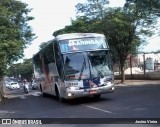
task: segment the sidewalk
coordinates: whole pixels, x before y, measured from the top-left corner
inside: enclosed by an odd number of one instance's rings
[[[123,83],[121,83],[121,80],[115,80],[115,86],[124,86],[137,85],[135,86],[142,85],[160,85],[160,80],[125,80],[125,82]]]

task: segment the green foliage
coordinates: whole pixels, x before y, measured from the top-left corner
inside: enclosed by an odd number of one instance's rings
[[[44,48],[48,43],[49,42],[44,42],[39,45],[40,50]]]
[[[34,18],[30,16],[28,16],[28,13],[32,10],[27,8],[28,5],[19,1],[13,0],[1,0],[0,3],[0,54],[3,54],[0,60],[0,63],[2,63],[4,64],[3,68],[1,65],[0,68],[2,75],[5,74],[7,64],[11,64],[13,61],[17,61],[18,59],[23,57],[23,51],[27,44],[31,44],[30,43],[34,38],[35,35],[32,32],[32,30],[30,26],[28,26],[28,21],[33,20]]]
[[[106,10],[106,5],[110,4],[109,3],[109,1],[107,0],[87,0],[87,2],[85,3],[78,3],[76,6],[77,10],[77,14],[78,12],[81,16],[85,16],[89,18],[90,19],[100,19],[102,20],[104,18]]]
[[[11,77],[24,79],[28,79],[29,80],[33,78],[33,69],[32,60],[31,59],[27,59],[22,63],[12,64],[8,69],[8,76]]]
[[[53,33],[53,36],[56,36],[60,34],[69,33],[73,33],[82,32],[80,33],[94,32],[96,31],[94,26],[97,24],[97,20],[103,20],[104,16],[105,16],[106,8],[109,3],[108,0],[87,0],[87,2],[85,3],[79,3],[76,5],[77,11],[77,18],[76,20],[72,20],[71,23],[73,25],[67,26],[63,29],[58,30]]]
[[[87,0],[87,3],[80,3],[76,5],[77,11],[79,15],[78,15],[76,20],[72,21],[72,23],[70,26],[66,26],[65,28],[55,32],[52,34],[55,35],[73,32],[92,32],[103,33],[106,37],[108,41],[112,54],[114,61],[120,63],[121,72],[122,76],[122,83],[124,80],[124,64],[126,59],[129,54],[135,54],[137,51],[139,46],[145,43],[146,43],[145,38],[145,37],[149,37],[153,35],[154,33],[154,28],[157,21],[157,16],[159,16],[159,7],[160,1],[158,0],[140,0],[142,1],[134,0],[126,0],[126,4],[125,4],[124,8],[105,8],[108,3],[108,1],[106,0]]]
[[[153,33],[151,29],[153,24],[155,23],[155,20],[152,15],[152,20],[151,22],[150,18],[151,20],[151,17],[145,16],[145,15],[143,12],[139,11],[136,10],[138,9],[132,6],[133,7],[126,9],[128,10],[121,8],[111,8],[106,14],[106,16],[103,23],[102,22],[102,27],[103,31],[107,38],[112,51],[118,60],[120,64],[121,71],[122,77],[122,83],[124,80],[124,64],[126,59],[129,54],[133,54],[137,52],[138,47],[145,42],[145,36],[151,36]]]
[[[66,25],[64,29],[60,29],[60,30],[54,32],[53,35],[54,36],[61,35],[59,34],[72,33],[76,33],[81,32],[85,33],[93,31],[92,30],[91,26],[92,28],[92,21],[90,21],[87,17],[83,16],[85,17],[77,17],[77,19],[76,20],[72,20],[71,23],[73,25],[67,26]]]
[[[5,52],[0,52],[0,59],[1,57],[0,64],[0,78],[4,76],[6,74],[7,62],[6,56]]]
[[[107,39],[109,43],[109,45],[113,52],[117,52],[116,53],[118,56],[119,60],[121,59],[126,60],[127,55],[130,53],[134,52],[135,49],[139,46],[141,42],[139,37],[136,34],[136,25],[135,27],[134,22],[135,21],[131,22],[131,17],[127,14],[126,13],[122,8],[111,8],[106,14],[106,16],[104,20],[105,21],[101,23],[101,29],[104,33],[105,34]]]
[[[133,18],[135,17],[137,20],[139,17],[139,21],[137,21],[137,24],[142,27],[139,29],[141,34],[151,36],[156,32],[157,32],[157,29],[155,24],[157,23],[157,20],[160,16],[160,10],[159,5],[160,7],[160,1],[158,0],[126,0],[126,4],[125,4],[124,8],[128,13],[129,15],[130,13]],[[146,29],[143,28],[148,28]]]
[[[158,16],[159,18],[160,14],[160,7],[159,9],[160,5],[160,1],[158,0],[126,0],[125,8],[126,6],[127,8],[132,5],[133,7],[134,5],[139,12],[144,12],[142,13],[146,15],[144,16],[150,16],[151,15]]]

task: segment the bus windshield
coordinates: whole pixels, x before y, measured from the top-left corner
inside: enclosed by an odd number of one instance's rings
[[[111,65],[109,51],[105,50],[101,51],[93,51],[81,52],[77,53],[65,54],[63,55],[64,59],[64,68],[66,80],[78,80],[92,78],[99,77],[103,77],[112,74],[112,67]]]
[[[94,51],[88,52],[88,58],[90,66],[91,74],[92,77],[99,77],[103,78],[104,76],[111,75],[113,71],[112,70],[112,65],[110,55],[108,50],[104,50],[106,51]]]
[[[77,79],[85,79],[90,77],[89,69],[89,65],[87,59],[86,61],[86,57],[85,53],[73,53],[71,54],[65,54],[64,57],[64,69],[66,77],[66,80]]]

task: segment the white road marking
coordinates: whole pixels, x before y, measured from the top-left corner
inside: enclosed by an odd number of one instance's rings
[[[108,113],[113,114],[112,112],[98,108],[92,106],[81,104],[83,106],[97,110]]]

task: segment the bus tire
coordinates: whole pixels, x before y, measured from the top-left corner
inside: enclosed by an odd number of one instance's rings
[[[94,98],[98,100],[99,98],[100,100],[101,94],[96,94],[98,95],[94,95]]]
[[[43,92],[42,87],[40,84],[40,90],[42,94],[43,97],[46,97],[46,93]]]
[[[60,102],[64,102],[64,100],[61,96],[60,98],[60,94],[57,86],[55,87],[56,97]]]

